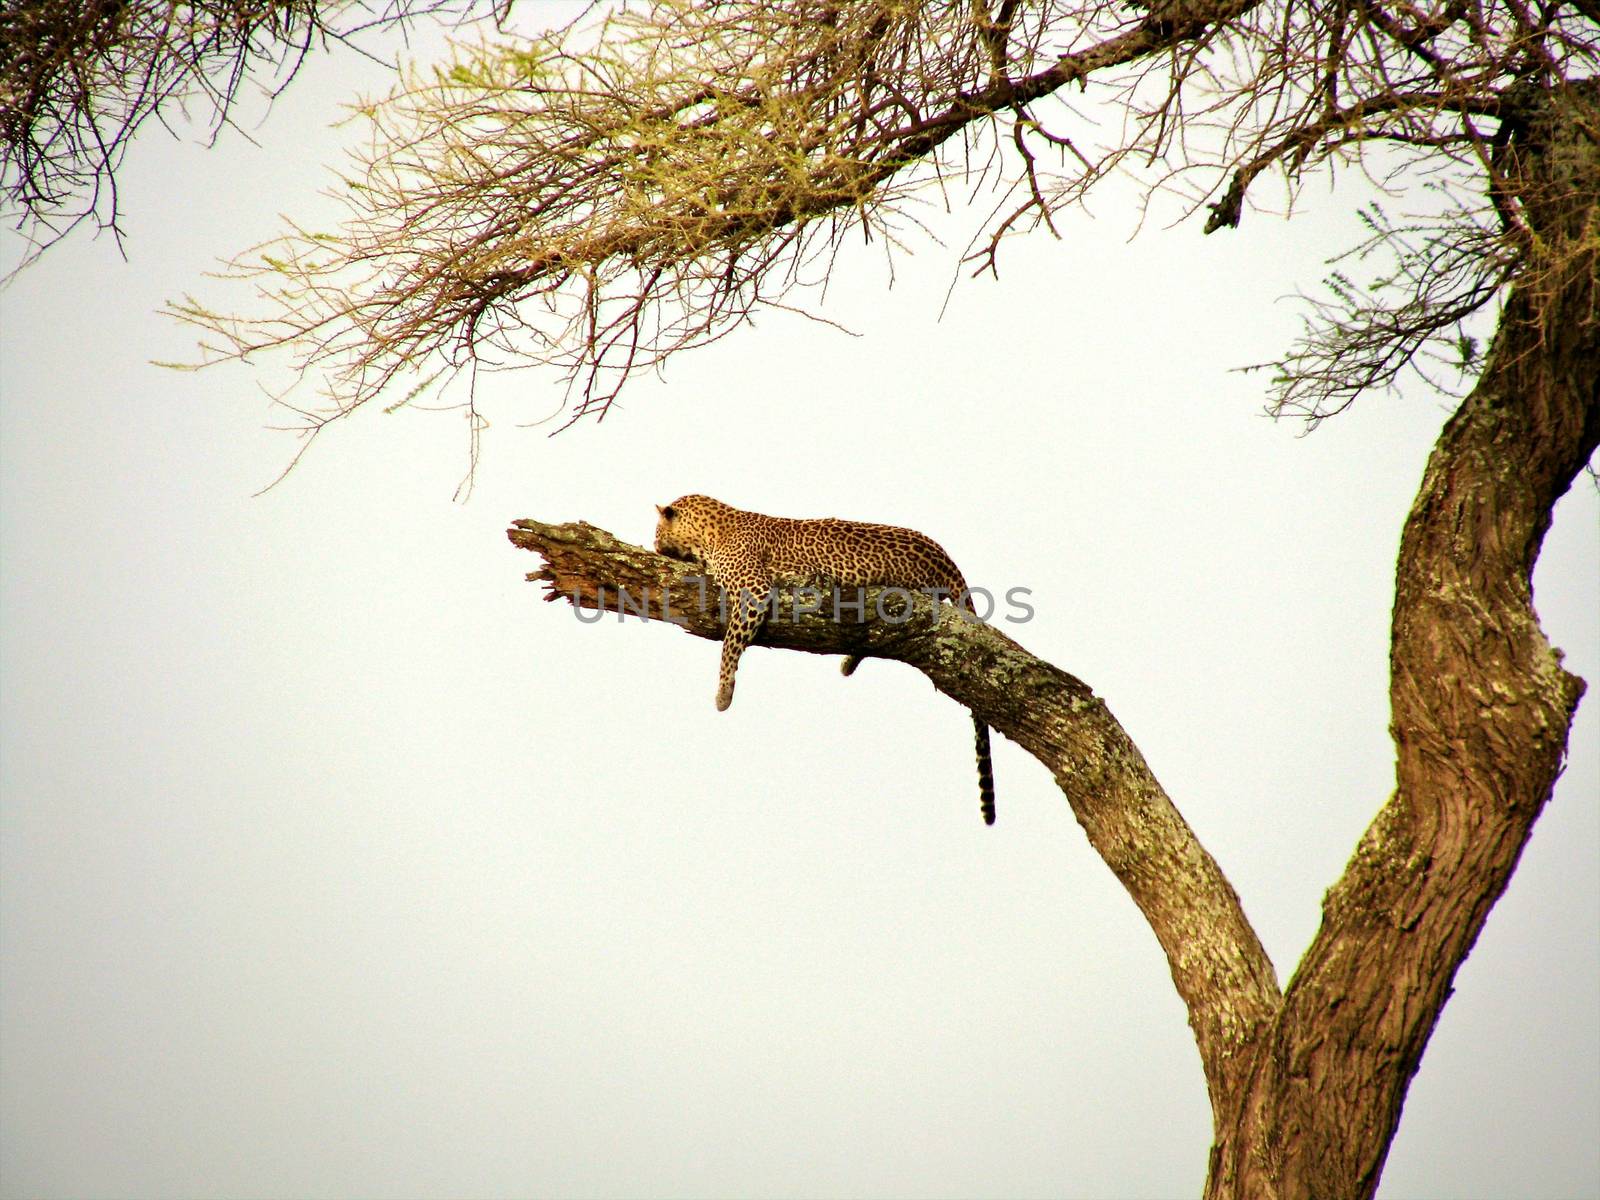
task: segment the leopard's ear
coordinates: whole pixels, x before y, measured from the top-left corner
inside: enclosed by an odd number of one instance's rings
[[[673,519],[677,515],[674,507],[670,505],[665,506],[657,505],[656,507],[659,514],[664,518],[669,520]]]

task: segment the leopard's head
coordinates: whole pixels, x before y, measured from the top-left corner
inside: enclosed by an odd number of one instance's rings
[[[701,495],[686,495],[665,506],[657,505],[658,517],[655,539],[655,551],[664,556],[687,562],[706,565],[708,550],[716,539],[720,527],[732,510],[720,502]]]

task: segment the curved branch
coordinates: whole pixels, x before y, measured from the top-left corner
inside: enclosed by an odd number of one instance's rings
[[[1161,788],[1139,750],[1101,699],[1082,681],[1031,654],[995,627],[961,619],[942,605],[937,622],[927,597],[914,596],[915,616],[897,623],[874,616],[876,588],[868,591],[865,622],[843,625],[826,613],[789,619],[796,606],[781,597],[777,614],[764,624],[757,644],[817,653],[862,655],[899,660],[919,669],[942,691],[1024,748],[1049,769],[1091,842],[1143,913],[1163,948],[1196,1037],[1216,1112],[1225,1110],[1222,1098],[1235,1094],[1248,1066],[1247,1050],[1276,1013],[1281,998],[1272,966],[1227,879]],[[513,544],[541,555],[547,565],[527,578],[549,584],[548,600],[565,599],[577,607],[618,610],[619,589],[653,618],[673,620],[694,635],[719,641],[723,633],[714,594],[692,570],[585,523],[552,525],[520,519],[507,532]]]
[[[1424,112],[1433,115],[1448,111],[1481,116],[1498,117],[1501,106],[1491,98],[1454,98],[1443,92],[1393,93],[1361,100],[1290,131],[1235,170],[1228,189],[1218,201],[1208,205],[1211,214],[1202,229],[1207,235],[1221,228],[1239,226],[1246,192],[1257,176],[1268,167],[1288,157],[1297,167],[1321,145],[1324,153],[1363,140],[1394,140],[1402,136],[1388,127],[1364,128],[1373,118],[1397,113]],[[1421,137],[1426,144],[1440,144],[1440,137]],[[1333,134],[1350,135],[1335,139]]]

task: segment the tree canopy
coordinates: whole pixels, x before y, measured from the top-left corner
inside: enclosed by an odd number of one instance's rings
[[[469,366],[544,361],[576,383],[569,418],[603,415],[629,374],[733,331],[762,307],[796,302],[796,289],[825,278],[839,240],[857,231],[894,249],[916,241],[920,199],[989,186],[999,199],[966,260],[974,270],[997,270],[1007,238],[1037,228],[1119,170],[1180,199],[1209,232],[1236,226],[1271,181],[1270,203],[1290,203],[1313,173],[1356,168],[1374,178],[1399,211],[1370,210],[1370,237],[1309,311],[1305,335],[1272,365],[1271,406],[1319,419],[1413,368],[1450,382],[1480,365],[1477,314],[1493,309],[1509,284],[1560,268],[1528,224],[1517,144],[1535,96],[1600,68],[1600,28],[1591,2],[1336,0],[1290,5],[1237,0],[966,4],[794,0],[772,3],[662,1],[606,10],[534,39],[483,37],[445,66],[417,68],[370,110],[372,143],[345,175],[348,220],[338,229],[293,228],[234,264],[263,294],[255,312],[223,314],[190,300],[174,310],[209,330],[211,353],[227,358],[282,346],[325,387],[324,402],[305,407],[309,432],[371,400],[397,379],[419,388]]]

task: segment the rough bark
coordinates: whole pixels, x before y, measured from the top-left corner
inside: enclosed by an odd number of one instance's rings
[[[1503,890],[1562,769],[1571,719],[1584,688],[1545,639],[1532,604],[1531,573],[1554,506],[1600,443],[1600,293],[1596,280],[1600,178],[1600,89],[1591,83],[1516,98],[1524,107],[1507,146],[1502,176],[1539,242],[1536,265],[1512,292],[1482,378],[1442,431],[1403,531],[1391,639],[1391,730],[1397,749],[1396,791],[1364,834],[1344,875],[1325,897],[1323,924],[1290,984],[1258,1053],[1251,1083],[1219,1130],[1208,1197],[1370,1197],[1375,1191],[1406,1092],[1460,966]]]
[[[1509,878],[1562,768],[1571,720],[1584,688],[1545,639],[1532,604],[1531,572],[1555,504],[1600,445],[1600,217],[1600,83],[1518,94],[1497,168],[1498,181],[1529,226],[1531,265],[1511,293],[1481,381],[1440,433],[1401,538],[1391,642],[1391,728],[1397,751],[1396,789],[1364,834],[1343,876],[1326,894],[1322,926],[1285,992],[1222,872],[1177,812],[1124,730],[1088,685],[1027,652],[997,629],[964,621],[918,597],[915,619],[840,624],[824,616],[768,620],[759,642],[809,652],[871,655],[904,661],[1049,767],[1089,838],[1139,907],[1162,945],[1197,1039],[1213,1108],[1215,1137],[1205,1191],[1207,1198],[1363,1198],[1374,1194],[1408,1088],[1457,972]],[[614,609],[617,587],[650,592],[654,616],[669,596],[672,616],[698,637],[721,638],[717,608],[683,567],[590,526],[515,522],[510,539],[544,556],[551,598]]]

